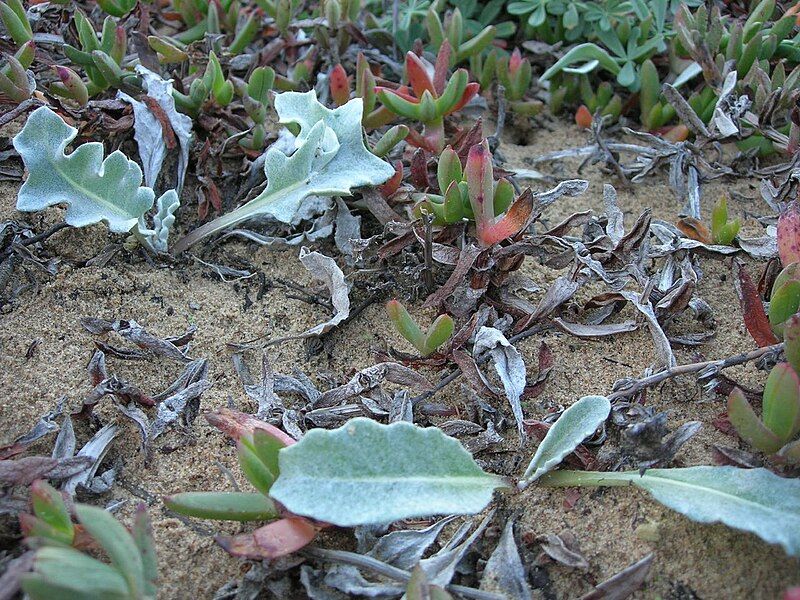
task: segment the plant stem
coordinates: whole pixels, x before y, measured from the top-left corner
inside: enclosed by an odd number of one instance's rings
[[[542,476],[538,481],[540,485],[550,487],[581,487],[594,486],[607,487],[626,486],[633,485],[633,479],[640,476],[637,471],[617,472],[607,472],[575,471],[563,470],[561,471],[553,471]]]
[[[609,395],[608,399],[613,402],[627,397],[631,397],[648,387],[654,386],[668,379],[681,375],[708,370],[707,376],[711,376],[722,369],[746,363],[760,358],[773,352],[778,353],[783,349],[784,343],[763,347],[753,351],[732,356],[722,359],[679,365],[640,379],[633,379],[623,380],[618,390]]]

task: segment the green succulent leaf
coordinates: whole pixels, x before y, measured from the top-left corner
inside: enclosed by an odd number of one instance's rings
[[[536,480],[555,467],[569,454],[574,451],[583,440],[590,435],[607,419],[611,409],[610,401],[604,396],[585,396],[566,409],[547,433],[526,470],[521,483],[523,487]]]
[[[281,123],[299,124],[300,132],[296,142],[297,149],[290,157],[275,147],[267,149],[264,169],[268,182],[266,189],[254,199],[243,206],[197,229],[179,241],[174,250],[177,254],[204,237],[258,215],[266,215],[284,223],[293,223],[303,201],[310,196],[329,196],[351,195],[354,188],[365,186],[375,186],[383,183],[395,173],[393,167],[370,152],[364,145],[361,124],[363,106],[361,98],[353,99],[337,109],[329,109],[318,102],[314,90],[306,93],[288,92],[277,95],[274,102]]]
[[[94,506],[78,504],[74,507],[78,519],[85,529],[100,545],[109,557],[113,566],[124,578],[132,597],[141,597],[147,588],[142,557],[134,539],[124,526],[105,510]]]
[[[787,363],[778,363],[771,371],[768,377],[763,394],[763,421],[766,427],[775,434],[780,441],[784,443],[790,440],[797,432],[800,427],[800,378],[791,366]]]
[[[781,443],[777,436],[769,429],[765,425],[755,413],[752,407],[740,389],[736,388],[730,394],[728,400],[728,416],[731,423],[740,437],[751,446],[763,452],[770,454],[775,452],[781,447]]]
[[[547,486],[624,486],[632,484],[650,492],[657,501],[695,521],[702,523],[723,523],[730,527],[753,533],[768,543],[779,544],[792,556],[800,556],[800,479],[782,478],[763,468],[747,469],[725,466],[719,467],[700,466],[687,468],[647,470],[642,476],[637,472],[597,472],[561,471],[547,474],[540,483]]]
[[[244,521],[261,520],[271,520],[280,517],[279,513],[273,502],[267,497],[260,493],[242,492],[185,492],[168,497],[164,499],[165,505],[170,509],[181,514],[201,518],[220,520]]]
[[[441,514],[469,514],[479,512],[489,503],[496,488],[506,485],[502,478],[484,473],[458,441],[447,436],[437,428],[420,428],[404,421],[383,426],[372,419],[356,418],[336,430],[311,429],[296,445],[285,448],[280,452],[280,475],[271,490],[271,496],[293,513],[341,526],[350,526],[392,522],[400,519]]]
[[[52,600],[58,598],[68,598],[76,600],[130,600],[131,596],[126,580],[118,570],[102,562],[71,548],[55,547],[44,547],[37,551],[32,574],[24,576],[22,588],[34,600]]]

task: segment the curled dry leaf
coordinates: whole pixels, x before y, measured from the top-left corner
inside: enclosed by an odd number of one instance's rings
[[[413,370],[393,362],[383,362],[364,369],[355,375],[348,383],[323,393],[313,402],[313,408],[321,408],[335,406],[368,390],[378,387],[385,381],[412,387],[421,391],[427,391],[432,389],[431,383],[424,377]]]
[[[746,270],[743,263],[735,259],[732,264],[734,275],[734,284],[744,316],[744,325],[760,348],[779,343],[773,332],[756,287]]]
[[[227,537],[220,536],[215,539],[227,552],[234,556],[252,559],[273,559],[288,555],[308,545],[315,537],[317,533],[317,527],[309,520],[296,516],[281,519],[263,526],[250,533]]]

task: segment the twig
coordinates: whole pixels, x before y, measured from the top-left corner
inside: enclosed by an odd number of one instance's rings
[[[756,360],[771,353],[777,353],[784,349],[784,343],[763,347],[753,351],[732,356],[722,359],[679,365],[640,379],[623,379],[615,384],[616,391],[609,395],[608,399],[612,402],[633,396],[648,387],[654,386],[668,379],[695,372],[708,371],[701,375],[707,378],[723,369]]]
[[[425,229],[424,233],[425,237],[424,242],[424,268],[421,274],[426,289],[426,293],[429,295],[434,292],[435,284],[433,273],[432,242],[432,231],[433,215],[425,213],[424,218]]]
[[[378,574],[394,580],[406,583],[411,579],[411,572],[403,570],[371,557],[351,552],[316,548],[307,548],[300,553],[317,559],[348,564],[360,568],[368,569]],[[450,591],[468,598],[472,598],[476,600],[504,600],[505,596],[460,585],[450,584],[445,587]]]
[[[494,153],[501,143],[501,139],[504,128],[506,117],[506,108],[505,89],[502,84],[498,84],[496,97],[497,99],[497,122],[495,131],[488,139],[490,150]]]
[[[42,102],[33,98],[24,101],[14,108],[0,116],[0,128],[23,114],[34,108],[42,106]]]

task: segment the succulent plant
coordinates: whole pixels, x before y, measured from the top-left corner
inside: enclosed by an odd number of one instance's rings
[[[439,315],[429,327],[426,333],[419,326],[403,305],[398,300],[391,300],[386,305],[386,310],[391,321],[399,333],[415,347],[422,357],[426,357],[432,354],[450,339],[454,330],[454,321],[448,314]]]
[[[449,56],[449,66],[454,66],[479,54],[491,43],[495,36],[496,30],[493,25],[488,25],[469,39],[465,39],[467,35],[464,29],[464,21],[459,8],[447,13],[443,24],[437,11],[433,7],[428,10],[426,17],[426,24],[430,40],[434,49],[439,49],[446,40],[449,44],[451,49]]]
[[[762,406],[762,417],[759,419],[742,391],[737,388],[732,391],[728,400],[728,413],[730,421],[741,438],[751,446],[767,454],[777,453],[791,463],[800,463],[800,440],[792,441],[800,431],[800,379],[794,367],[788,363],[780,363],[771,370],[763,393]],[[798,346],[800,346],[800,317],[794,315],[787,325],[787,349],[790,344],[794,347],[787,351],[787,359],[791,351],[794,360],[798,358]]]
[[[37,481],[32,484],[33,514],[20,514],[21,527],[28,544],[36,548],[32,572],[22,577],[22,588],[32,600],[57,600],[61,598],[80,600],[94,600],[98,598],[113,598],[123,600],[152,600],[156,598],[158,573],[155,550],[150,521],[143,504],[138,507],[131,533],[106,511],[93,506],[76,504],[74,509],[79,525],[73,524],[68,510],[60,493],[45,482]],[[87,542],[98,545],[110,560],[108,564],[86,554],[75,546],[86,546]]]
[[[739,219],[728,221],[727,199],[723,195],[718,201],[712,212],[712,226],[711,230],[712,240],[714,244],[725,245],[730,245],[735,238],[739,231],[741,224]]]
[[[424,132],[420,135],[412,129],[409,133],[408,140],[413,145],[437,153],[441,152],[445,147],[444,128],[444,117],[462,108],[479,90],[478,83],[468,83],[468,75],[466,69],[458,69],[450,77],[449,81],[445,81],[450,47],[449,43],[445,40],[440,49],[435,68],[412,52],[407,53],[405,62],[406,74],[411,90],[404,85],[397,89],[391,89],[381,86],[376,88],[379,99],[388,110],[398,115],[421,122],[424,126]],[[428,73],[433,70],[433,77]]]

